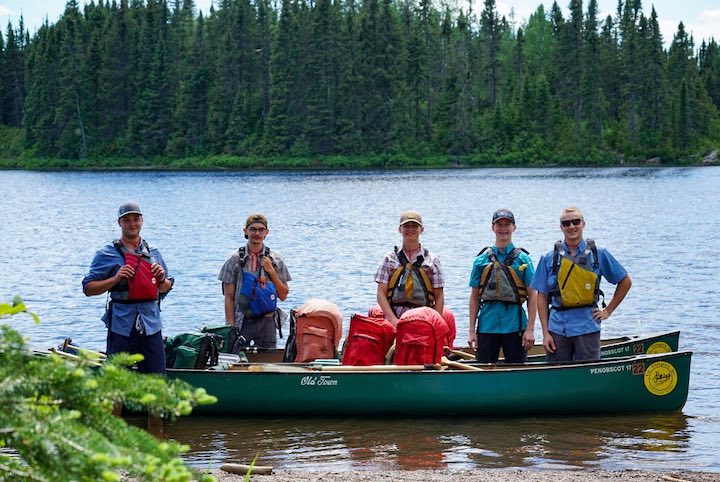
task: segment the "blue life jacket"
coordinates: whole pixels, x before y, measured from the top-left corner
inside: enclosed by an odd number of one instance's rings
[[[274,312],[277,307],[277,290],[273,282],[266,278],[264,271],[261,265],[258,276],[252,272],[244,271],[245,261],[245,247],[239,248],[240,263],[240,267],[238,275],[242,277],[242,282],[240,290],[241,303],[244,309],[246,317],[255,318]],[[265,247],[263,256],[269,256],[269,248]]]

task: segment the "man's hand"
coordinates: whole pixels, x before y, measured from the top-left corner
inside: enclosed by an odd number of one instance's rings
[[[269,256],[263,256],[261,259],[261,263],[262,267],[268,275],[269,276],[276,274],[275,269]]]
[[[556,350],[556,346],[554,340],[550,334],[549,331],[548,333],[544,335],[543,342],[544,349],[549,353],[554,353]]]
[[[158,285],[163,283],[164,282],[166,278],[166,274],[164,270],[160,264],[156,262],[153,262],[150,268],[153,275],[156,279]]]
[[[524,333],[523,332],[522,343],[523,348],[527,353],[534,345],[535,341],[534,330],[526,329]]]
[[[474,331],[468,335],[468,345],[471,349],[476,350],[477,350],[477,335]]]
[[[117,282],[123,279],[132,279],[135,275],[135,271],[130,265],[126,264],[126,265],[121,266],[117,272],[114,276]]]

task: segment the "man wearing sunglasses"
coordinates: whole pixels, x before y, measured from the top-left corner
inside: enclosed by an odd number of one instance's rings
[[[226,324],[240,327],[240,334],[246,339],[246,343],[263,348],[276,348],[278,319],[281,315],[277,305],[277,300],[285,301],[289,292],[288,282],[292,279],[283,258],[279,253],[265,246],[264,241],[269,233],[267,217],[260,213],[254,213],[247,218],[243,232],[247,243],[229,256],[217,277],[222,283]]]
[[[556,243],[554,249],[541,257],[531,285],[537,292],[537,307],[543,333],[543,344],[549,361],[593,360],[600,358],[600,338],[601,322],[609,317],[624,299],[632,284],[631,279],[620,263],[605,249],[595,246],[594,240],[583,238],[585,222],[582,212],[577,207],[566,207],[560,214],[560,227],[565,239]],[[604,296],[600,288],[600,277],[617,286],[612,299],[605,305]],[[598,306],[599,298],[603,298],[602,307]]]

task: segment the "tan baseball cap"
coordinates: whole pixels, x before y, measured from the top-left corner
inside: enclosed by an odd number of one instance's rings
[[[268,221],[265,215],[260,213],[254,213],[247,217],[245,228],[251,225],[252,224],[258,223],[263,224],[267,229],[268,225]]]
[[[417,225],[423,226],[421,214],[414,210],[407,210],[402,213],[400,219],[399,225],[401,226],[407,223],[413,222],[419,224]]]

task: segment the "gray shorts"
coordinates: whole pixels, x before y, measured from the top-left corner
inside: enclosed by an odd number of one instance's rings
[[[590,360],[598,360],[600,357],[600,342],[601,332],[597,331],[592,333],[568,337],[552,332],[550,332],[555,344],[556,349],[555,353],[547,353],[547,361],[554,362]]]
[[[251,318],[243,320],[240,334],[244,337],[248,346],[252,344],[261,348],[276,348],[277,340],[277,332],[275,322],[274,313],[271,313],[261,318]]]

